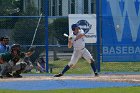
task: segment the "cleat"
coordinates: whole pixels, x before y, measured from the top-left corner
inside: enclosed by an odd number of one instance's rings
[[[21,78],[23,77],[19,74],[14,73],[13,76],[15,78]]]
[[[53,76],[55,77],[60,77],[64,75],[60,73],[55,75]]]
[[[98,76],[100,75],[97,73],[95,73],[96,78]]]
[[[1,79],[5,77],[1,75],[0,76]]]
[[[7,72],[6,77],[14,77],[9,73],[8,74]]]

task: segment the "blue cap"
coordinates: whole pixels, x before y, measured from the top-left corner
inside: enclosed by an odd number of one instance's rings
[[[80,27],[76,24],[72,24],[71,28],[74,32],[75,28],[79,28]]]

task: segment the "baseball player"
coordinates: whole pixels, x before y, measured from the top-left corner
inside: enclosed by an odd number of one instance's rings
[[[23,77],[19,74],[24,71],[27,65],[27,64],[26,62],[22,62],[22,60],[20,63],[20,59],[25,57],[25,56],[27,57],[32,55],[34,51],[34,49],[30,49],[29,51],[25,53],[20,51],[20,45],[18,44],[13,44],[11,47],[11,48],[10,52],[5,53],[1,54],[0,55],[0,63],[1,65],[0,78],[6,77],[6,74],[12,71],[13,73],[14,71],[13,76],[14,77],[19,78]]]
[[[85,35],[83,30],[79,28],[77,24],[73,24],[71,27],[73,32],[72,35],[69,36],[68,41],[68,48],[71,48],[73,45],[74,50],[70,61],[65,67],[61,73],[54,75],[54,77],[58,77],[63,76],[66,71],[67,71],[76,64],[81,57],[85,58],[90,64],[94,72],[95,76],[98,76],[98,73],[96,72],[95,61],[92,57],[90,53],[85,47],[85,43],[84,39]]]

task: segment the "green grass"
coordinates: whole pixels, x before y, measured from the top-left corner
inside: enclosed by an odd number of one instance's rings
[[[140,62],[101,62],[101,72],[140,72]],[[76,64],[74,68],[71,69],[66,73],[71,74],[88,74],[92,73],[92,72],[91,68],[89,64],[86,60],[82,59],[80,59],[77,64]],[[62,60],[53,61],[49,61],[50,68],[51,67],[53,68],[52,71],[53,69],[52,73],[54,74],[60,72],[64,67],[64,66],[68,64],[69,60],[64,60],[60,59]]]
[[[115,87],[113,88],[101,88],[85,89],[70,89],[54,90],[43,90],[39,91],[41,90],[33,91],[25,91],[9,90],[0,90],[0,93],[140,93],[140,87],[121,87],[119,88]],[[121,62],[123,63],[119,62],[115,62],[109,63],[111,62],[107,63],[109,62],[105,63],[101,63],[101,72],[138,72],[140,71],[139,67],[140,69],[140,63],[138,62]],[[87,74],[92,73],[92,71],[89,64],[83,59],[80,59],[74,68],[70,69],[67,73],[68,74]],[[69,61],[70,60],[59,60],[55,61],[49,62],[50,67],[54,68],[53,69],[53,74],[56,73],[60,72]]]
[[[9,90],[0,90],[0,93],[140,93],[140,87],[132,87],[118,88],[114,87],[116,88],[101,88],[87,89],[69,89],[55,90],[43,90],[39,91],[41,90],[37,91],[23,91]]]
[[[86,61],[84,59],[80,59],[76,65],[67,72],[69,74],[82,74],[91,73],[92,72],[90,66],[90,64]],[[58,72],[62,71],[63,68],[68,64],[69,60],[58,60],[56,61],[51,62],[50,61],[49,66],[53,68],[52,71],[53,74],[60,73]]]
[[[106,62],[102,63],[101,64],[101,71],[106,72],[140,72],[140,68],[139,70],[140,66],[140,62],[110,62],[104,63]]]

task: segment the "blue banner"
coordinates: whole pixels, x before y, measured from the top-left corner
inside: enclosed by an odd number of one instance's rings
[[[102,42],[103,48],[102,52],[103,56],[103,61],[106,62],[120,62],[129,62],[136,61],[134,62],[140,61],[140,0],[102,0]]]

